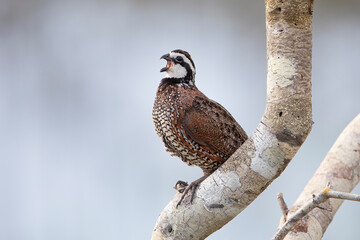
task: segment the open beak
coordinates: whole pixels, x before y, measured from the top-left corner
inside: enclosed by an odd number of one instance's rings
[[[162,72],[167,71],[172,65],[172,60],[169,53],[167,54],[166,54],[160,57],[162,58],[159,59],[164,59],[168,62],[167,63],[166,67],[164,67],[159,71]]]

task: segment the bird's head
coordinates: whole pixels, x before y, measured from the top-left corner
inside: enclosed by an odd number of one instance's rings
[[[159,71],[162,72],[166,72],[166,78],[171,79],[173,79],[178,82],[184,82],[191,85],[194,85],[194,81],[195,75],[196,72],[194,63],[189,53],[185,51],[178,49],[170,52],[162,56],[160,59],[165,59],[167,62],[166,66]]]

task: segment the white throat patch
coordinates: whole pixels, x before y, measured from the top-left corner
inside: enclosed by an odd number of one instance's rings
[[[187,75],[187,71],[184,67],[179,64],[175,63],[172,63],[172,65],[166,72],[166,77],[171,78],[183,78]]]
[[[181,66],[180,64],[175,62],[172,62],[172,66],[166,71],[166,77],[171,78],[183,78],[187,75],[187,71],[185,67]],[[170,52],[170,57],[174,59],[178,56],[181,56],[185,62],[189,65],[191,69],[193,74],[193,79],[195,76],[195,69],[190,60],[183,54],[182,53]]]

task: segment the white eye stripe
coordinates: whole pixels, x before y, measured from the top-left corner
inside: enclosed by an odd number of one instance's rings
[[[181,53],[171,52],[170,55],[170,57],[175,59],[177,56],[181,56],[183,58],[184,62],[186,62],[190,67],[193,73],[194,76],[195,72],[196,72],[194,67],[192,63],[185,55]]]

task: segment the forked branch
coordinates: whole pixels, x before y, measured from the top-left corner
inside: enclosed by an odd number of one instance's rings
[[[335,198],[345,200],[360,201],[360,195],[335,191],[331,190],[329,186],[323,190],[323,191],[316,195],[313,195],[313,199],[311,200],[310,200],[294,213],[280,228],[277,232],[272,238],[272,240],[282,240],[291,229],[296,223],[298,221],[315,208],[319,208],[323,210],[329,210],[320,206],[321,203],[323,203],[330,198]],[[330,208],[329,211],[331,211]]]

